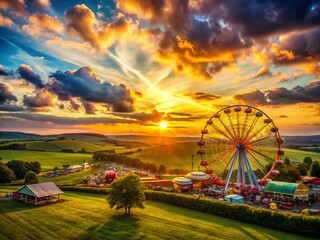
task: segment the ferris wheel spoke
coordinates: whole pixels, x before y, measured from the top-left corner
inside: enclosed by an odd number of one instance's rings
[[[232,154],[232,155],[227,163],[225,167],[221,173],[221,175],[226,171],[232,160],[235,156],[237,152],[236,150],[234,154]]]
[[[254,130],[255,125],[258,120],[258,119],[256,116],[253,121],[247,131],[244,137],[244,139],[245,141],[252,130],[253,128]]]
[[[269,136],[265,137],[252,141],[248,141],[244,143],[247,145],[255,145],[253,144],[258,143],[264,140],[269,138]]]
[[[231,141],[233,141],[233,139],[229,136],[216,126],[213,124],[209,125],[212,127],[222,135],[229,139]]]
[[[246,143],[256,136],[257,134],[257,133],[261,132],[264,128],[268,126],[269,122],[268,124],[266,124],[261,128],[252,134],[249,138],[245,140],[245,144]]]
[[[241,132],[241,136],[243,136],[247,122],[248,118],[248,114],[246,114],[245,120],[243,124],[243,126]]]
[[[231,141],[235,141],[235,138],[230,131],[222,121],[219,117],[219,120],[223,126],[229,134],[231,139],[233,140]]]
[[[259,155],[263,157],[271,162],[272,162],[276,161],[274,160],[262,153],[255,150],[255,149],[248,147],[249,150],[251,150]]]
[[[236,132],[234,128],[234,125],[231,119],[231,117],[232,116],[228,115],[229,123],[233,132],[234,136],[234,139],[237,140],[238,138]]]
[[[233,150],[234,152],[234,148],[233,146],[229,148],[228,149],[221,153],[216,156],[215,157],[213,160],[209,160],[212,161],[208,164],[210,165],[215,162],[216,162],[224,157],[228,154],[230,154]]]
[[[254,162],[256,166],[258,170],[259,168],[264,174],[265,176],[266,174],[265,170],[264,172],[265,166],[263,166],[259,160],[250,152],[246,150],[247,154],[251,156],[253,164]]]

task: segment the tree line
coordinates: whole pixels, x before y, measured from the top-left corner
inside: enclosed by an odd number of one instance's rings
[[[139,169],[143,169],[151,172],[152,173],[159,173],[164,174],[168,173],[173,174],[181,174],[186,173],[186,171],[182,169],[170,169],[168,170],[166,166],[162,164],[158,166],[152,163],[140,161],[142,160],[138,158],[132,158],[127,156],[123,154],[117,154],[113,152],[110,152],[106,151],[104,152],[95,152],[93,155],[93,160],[98,161],[105,161],[114,162],[120,164],[121,164]]]
[[[27,162],[20,160],[12,160],[4,164],[0,162],[0,183],[10,183],[14,180],[17,179],[21,179],[25,178],[28,172],[33,172],[35,175],[41,172],[41,165],[38,161],[32,162]],[[31,183],[29,182],[27,181],[27,183]],[[27,177],[30,178],[30,176]]]

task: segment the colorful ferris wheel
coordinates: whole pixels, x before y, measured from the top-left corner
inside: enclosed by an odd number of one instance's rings
[[[230,186],[250,186],[261,192],[261,185],[265,181],[276,177],[280,172],[274,168],[282,163],[281,156],[285,154],[281,147],[283,140],[280,136],[279,131],[272,120],[264,112],[257,108],[246,105],[234,105],[222,109],[213,115],[206,123],[205,127],[201,131],[201,138],[198,144],[200,148],[197,152],[201,157],[200,165],[205,168],[205,172],[213,176],[221,182],[224,191]]]

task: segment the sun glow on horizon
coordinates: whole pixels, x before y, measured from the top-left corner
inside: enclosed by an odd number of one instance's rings
[[[162,129],[166,129],[167,127],[167,123],[164,121],[162,121],[159,123],[159,127]]]

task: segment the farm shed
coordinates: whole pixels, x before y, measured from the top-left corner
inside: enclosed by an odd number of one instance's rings
[[[65,193],[52,182],[48,182],[46,183],[42,183],[26,185],[15,193],[13,197],[16,199],[23,201],[26,203],[31,203],[35,205],[36,205],[40,202],[56,202],[60,200],[60,194],[61,194]]]
[[[263,191],[265,196],[268,197],[273,197],[286,199],[291,200],[308,200],[309,196],[309,189],[302,182],[298,183],[281,182],[277,181],[270,181]]]

